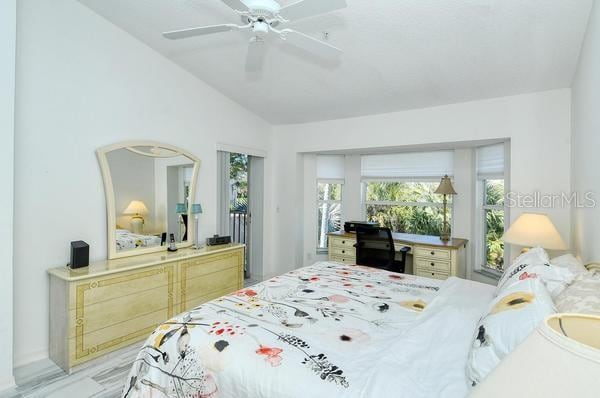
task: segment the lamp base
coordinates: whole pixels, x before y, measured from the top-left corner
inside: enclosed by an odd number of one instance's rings
[[[440,239],[445,242],[449,241],[451,238],[451,231],[449,222],[447,222],[444,218],[443,226],[442,224],[442,229],[440,235]]]
[[[143,234],[143,227],[144,221],[142,217],[138,216],[133,216],[130,222],[131,224],[132,233],[140,235]]]

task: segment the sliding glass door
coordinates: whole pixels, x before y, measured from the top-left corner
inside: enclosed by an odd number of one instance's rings
[[[218,167],[218,234],[224,236],[231,236],[232,242],[246,244],[245,277],[250,278],[254,275],[258,276],[262,275],[262,248],[264,173],[264,158],[241,153],[218,151]]]

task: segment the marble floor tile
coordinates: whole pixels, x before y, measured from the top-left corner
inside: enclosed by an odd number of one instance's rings
[[[142,343],[137,343],[93,361],[69,375],[64,372],[49,359],[42,360],[20,368],[16,368],[14,372],[17,386],[11,390],[0,393],[0,398],[119,398],[123,386]]]

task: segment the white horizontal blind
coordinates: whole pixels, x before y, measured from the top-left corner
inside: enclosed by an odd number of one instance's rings
[[[420,152],[393,154],[369,155],[362,156],[361,163],[361,174],[364,179],[391,178],[404,178],[408,179],[431,178],[439,178],[445,175],[453,176],[454,167],[454,151],[449,150],[447,151]]]
[[[477,148],[477,175],[478,179],[503,178],[505,169],[505,164],[504,160],[505,156],[505,145],[502,143]]]
[[[343,180],[345,176],[345,155],[317,155],[317,178],[323,180]]]

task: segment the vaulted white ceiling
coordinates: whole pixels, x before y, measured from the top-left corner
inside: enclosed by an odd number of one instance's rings
[[[223,23],[239,23],[239,17],[219,0],[79,0],[84,4],[234,100],[274,124],[299,123],[381,113],[552,89],[570,87],[593,0],[347,0],[348,9],[296,22],[289,26],[321,39],[329,32],[328,42],[344,50],[339,64],[325,63],[277,40],[271,42],[261,75],[249,75],[244,68],[249,32],[231,32],[171,42],[161,36],[163,31]],[[293,0],[279,0],[281,5],[290,4]]]

